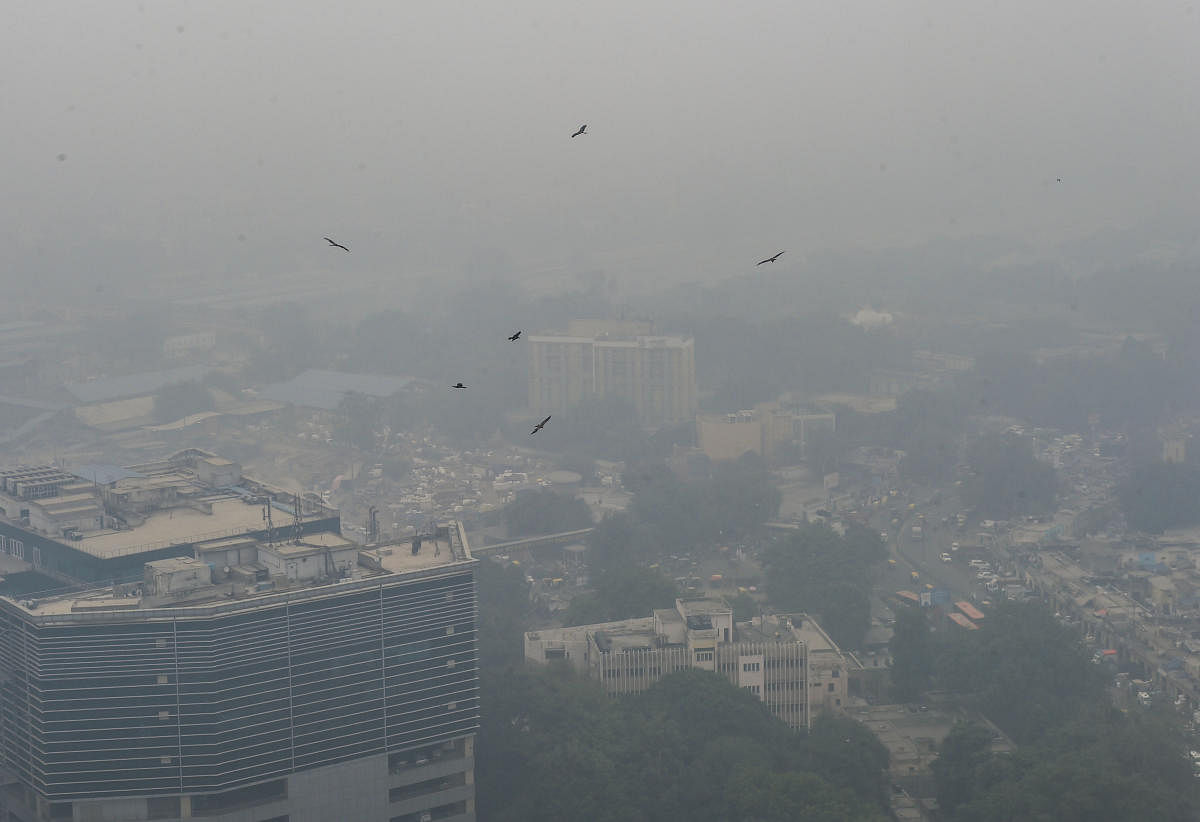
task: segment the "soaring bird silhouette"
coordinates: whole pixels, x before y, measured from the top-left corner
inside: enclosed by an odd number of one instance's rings
[[[535,426],[530,433],[531,436],[535,434],[544,428],[551,418],[551,415],[549,415]]]
[[[510,341],[516,341],[520,339],[522,332],[518,330],[513,334],[507,338],[509,342]]]
[[[331,245],[329,246],[340,248],[347,252],[351,251],[349,248],[337,242],[330,238],[326,237],[324,239]]]
[[[466,389],[467,385],[466,387],[461,381],[451,386],[452,389]]]
[[[576,132],[571,135],[572,138],[582,135],[584,135],[588,124],[582,124]]]
[[[772,263],[778,260],[779,257],[783,255],[786,251],[780,251],[775,255],[761,261],[756,264],[756,267],[766,263]]]

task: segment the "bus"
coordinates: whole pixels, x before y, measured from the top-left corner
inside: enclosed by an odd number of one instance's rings
[[[978,630],[978,626],[976,625],[963,615],[959,613],[952,612],[947,615],[951,620],[965,629],[970,630]]]
[[[978,621],[984,619],[985,615],[972,604],[965,601],[959,601],[954,604],[967,618]]]

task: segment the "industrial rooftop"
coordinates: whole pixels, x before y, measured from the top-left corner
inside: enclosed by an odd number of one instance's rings
[[[189,449],[157,462],[127,467],[88,465],[71,472],[48,466],[22,467],[0,470],[0,516],[28,530],[100,559],[107,559],[271,528],[283,535],[295,526],[298,509],[301,522],[336,516],[336,511],[311,494],[297,501],[293,495],[242,476],[239,464],[199,449]]]
[[[142,581],[98,586],[82,590],[70,590],[36,598],[0,598],[31,616],[52,621],[120,618],[119,614],[153,609],[231,607],[255,607],[269,604],[277,596],[318,595],[399,575],[416,573],[473,561],[460,524],[452,522],[437,529],[438,533],[400,543],[366,548],[333,533],[308,534],[297,541],[269,544],[259,540],[230,538],[195,545],[195,557],[177,557],[146,562]]]

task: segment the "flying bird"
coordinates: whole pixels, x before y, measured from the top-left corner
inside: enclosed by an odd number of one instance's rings
[[[571,135],[572,138],[582,135],[584,135],[588,124],[582,124],[576,132]]]
[[[451,386],[452,389],[464,389],[468,386],[465,386],[461,381]]]
[[[780,251],[775,255],[761,261],[756,264],[756,267],[766,263],[772,263],[778,260],[779,257],[783,255],[786,251]]]
[[[330,238],[326,237],[324,239],[331,245],[329,246],[340,248],[347,252],[351,251],[349,248],[337,242]]]
[[[520,339],[522,332],[518,330],[513,334],[507,338],[509,342],[510,341],[516,341]]]
[[[549,415],[535,426],[530,433],[531,436],[535,434],[544,428],[551,418],[551,415]]]

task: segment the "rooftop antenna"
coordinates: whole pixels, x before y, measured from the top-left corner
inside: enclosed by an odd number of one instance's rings
[[[371,505],[368,510],[368,521],[367,530],[368,544],[377,544],[379,532],[376,506]]]
[[[274,535],[270,501],[269,497],[262,498],[263,508],[262,518],[267,524],[267,542],[268,546],[273,546],[274,542]]]
[[[293,501],[294,505],[293,514],[294,519],[292,540],[293,544],[300,542],[302,534],[302,513],[301,498],[299,494],[293,494]]]

